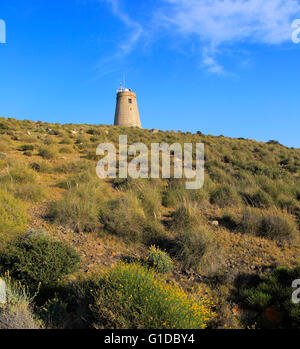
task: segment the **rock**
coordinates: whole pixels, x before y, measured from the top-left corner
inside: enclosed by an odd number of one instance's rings
[[[215,220],[211,222],[212,225],[217,227],[218,225],[219,227],[219,222],[216,220]]]
[[[26,232],[25,237],[31,239],[37,238],[41,238],[48,237],[49,235],[45,230],[41,229],[33,229]]]
[[[153,129],[152,128],[151,133],[155,134],[159,133],[159,130],[157,129]]]
[[[277,323],[281,321],[283,318],[283,314],[280,312],[278,310],[276,306],[272,305],[265,310],[264,314],[267,319],[273,323]]]
[[[0,278],[0,304],[5,304],[6,302],[6,284],[4,280]]]

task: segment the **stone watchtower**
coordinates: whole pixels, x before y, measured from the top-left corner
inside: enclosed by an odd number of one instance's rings
[[[115,115],[114,124],[115,126],[128,127],[136,127],[141,128],[141,123],[139,115],[139,112],[137,104],[136,94],[130,89],[122,88],[122,84],[117,92],[117,99]]]

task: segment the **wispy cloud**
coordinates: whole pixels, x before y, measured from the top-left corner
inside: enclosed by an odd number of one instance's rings
[[[106,3],[110,8],[113,14],[120,20],[120,24],[124,33],[122,40],[119,40],[114,52],[99,59],[95,67],[95,71],[96,73],[93,80],[96,80],[105,76],[113,74],[120,70],[121,63],[125,60],[121,60],[129,55],[136,47],[140,39],[144,32],[142,25],[136,21],[131,18],[129,14],[124,11],[121,5],[121,1],[124,5],[124,1],[114,0],[98,0],[99,3]]]
[[[119,18],[119,19],[125,26],[128,32],[126,39],[122,41],[121,45],[119,46],[117,55],[122,56],[127,55],[132,52],[143,33],[143,29],[141,24],[134,20],[126,13],[122,10],[120,4],[119,0],[100,0],[100,2],[105,2],[109,4],[115,16]]]
[[[300,2],[297,0],[161,0],[166,4],[157,13],[157,22],[180,35],[195,37],[202,49],[202,61],[209,71],[217,73],[223,73],[224,71],[221,65],[217,63],[218,48],[229,45],[233,48],[236,43],[249,43],[275,45],[281,44],[291,40],[291,24],[294,18],[300,15]]]
[[[124,25],[128,36],[122,42],[118,48],[114,58],[121,58],[131,53],[136,47],[141,39],[151,38],[152,41],[159,40],[162,34],[174,34],[174,38],[189,39],[199,47],[199,54],[202,66],[209,72],[219,74],[226,74],[226,71],[220,62],[221,55],[229,51],[234,52],[240,43],[271,45],[278,45],[291,40],[291,24],[295,18],[300,18],[300,0],[161,0],[159,7],[152,9],[152,23],[138,22],[122,9],[121,4],[126,4],[126,0],[98,0],[109,4],[113,13],[117,16]]]

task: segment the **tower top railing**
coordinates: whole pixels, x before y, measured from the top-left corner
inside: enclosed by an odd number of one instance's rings
[[[120,86],[118,90],[117,89],[117,93],[126,92],[132,92],[132,89],[128,88],[130,89],[126,88],[123,88],[122,84],[120,84]]]

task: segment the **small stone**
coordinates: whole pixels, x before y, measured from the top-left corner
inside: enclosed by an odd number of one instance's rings
[[[0,304],[2,304],[6,303],[6,284],[4,280],[0,278]]]
[[[219,222],[216,220],[215,220],[211,222],[212,225],[217,227],[218,225],[219,227]]]

